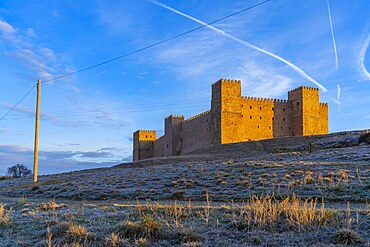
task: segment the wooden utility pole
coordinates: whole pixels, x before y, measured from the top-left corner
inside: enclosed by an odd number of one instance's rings
[[[37,92],[36,111],[35,130],[34,152],[34,187],[37,188],[38,186],[38,143],[39,131],[40,111],[40,106],[41,82],[39,79],[37,82]]]

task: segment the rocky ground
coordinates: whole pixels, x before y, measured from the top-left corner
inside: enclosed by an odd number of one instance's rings
[[[370,144],[357,144],[361,132],[344,132],[323,136],[227,145],[203,149],[186,156],[154,159],[134,163],[122,164],[112,168],[88,170],[40,177],[39,189],[32,190],[32,179],[18,179],[0,180],[0,202],[5,203],[2,214],[0,210],[0,240],[10,246],[44,245],[49,241],[52,245],[77,244],[98,246],[111,245],[117,237],[117,246],[141,246],[146,245],[169,246],[192,246],[309,245],[313,246],[346,243],[369,246],[370,236]],[[65,207],[44,209],[39,205],[51,202],[65,203]],[[312,143],[312,153],[307,152],[307,143]],[[2,215],[8,214],[8,220],[1,223]],[[72,231],[82,231],[77,237]],[[275,221],[269,222],[269,217]]]

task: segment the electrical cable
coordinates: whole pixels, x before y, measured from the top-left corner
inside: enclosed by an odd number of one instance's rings
[[[33,89],[37,86],[37,82],[21,99],[7,112],[0,118],[0,121],[4,119],[7,115],[17,107],[25,97],[29,95]]]
[[[131,55],[148,49],[159,45],[177,38],[198,30],[203,28],[231,17],[246,11],[257,7],[262,5],[272,0],[266,0],[264,1],[259,3],[248,7],[216,20],[187,31],[176,35],[166,39],[156,42],[152,44],[136,50],[130,52],[120,56],[104,61],[97,64],[86,67],[82,69],[78,70],[62,75],[40,82],[42,83],[46,83],[52,81],[70,76],[75,74],[101,66],[126,57]],[[0,118],[0,121],[4,119],[26,96],[35,88],[37,84],[31,88],[7,113]]]

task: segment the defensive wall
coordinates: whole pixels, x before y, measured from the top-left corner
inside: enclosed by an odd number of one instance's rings
[[[143,130],[136,131],[133,136],[133,153],[134,161],[155,157],[180,155],[190,153],[195,150],[217,144],[223,144],[268,139],[278,137],[317,135],[328,133],[328,103],[319,103],[319,90],[316,88],[303,86],[289,91],[287,100],[277,99],[246,97],[241,95],[241,80],[234,80],[221,79],[212,85],[212,91],[211,110],[204,112],[185,120],[183,115],[171,115],[165,118],[164,136],[157,138],[155,131]]]

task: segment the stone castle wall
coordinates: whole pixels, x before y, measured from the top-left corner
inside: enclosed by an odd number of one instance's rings
[[[182,132],[181,136],[182,142],[181,154],[185,154],[190,152],[203,146],[207,146],[211,144],[211,118],[210,111],[207,111],[188,119],[182,123]]]
[[[301,87],[288,92],[288,100],[282,100],[248,97],[241,96],[241,80],[227,80],[221,79],[212,85],[212,93],[211,110],[185,120],[183,115],[171,115],[165,119],[165,135],[157,139],[154,131],[138,131],[134,133],[134,161],[146,158],[187,154],[194,150],[215,144],[221,144],[268,139],[276,137],[328,134],[328,104],[319,102],[319,93],[317,88]]]
[[[290,106],[291,104],[286,100],[276,100],[274,101],[273,118],[273,137],[293,136],[292,123],[292,110]]]

